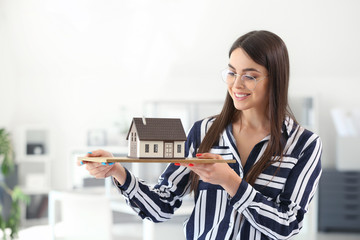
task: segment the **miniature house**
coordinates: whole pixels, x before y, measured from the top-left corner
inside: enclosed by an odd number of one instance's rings
[[[164,118],[133,118],[127,137],[129,148],[128,156],[132,158],[185,158],[185,146],[186,136],[180,119]]]

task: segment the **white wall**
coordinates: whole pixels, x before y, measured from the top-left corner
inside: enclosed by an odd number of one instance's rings
[[[155,0],[151,1],[139,0],[127,1],[109,0],[105,1],[85,0],[0,0],[0,126],[4,126],[13,131],[25,124],[47,125],[54,132],[53,187],[62,189],[66,180],[63,176],[68,167],[69,150],[86,144],[86,131],[90,128],[116,128],[114,124],[142,114],[142,103],[147,100],[223,100],[226,91],[220,80],[220,71],[226,66],[229,47],[237,37],[252,29],[264,29],[272,31],[281,36],[287,44],[291,60],[291,95],[315,94],[319,97],[320,123],[319,133],[324,143],[323,165],[335,166],[335,133],[329,111],[332,107],[360,107],[360,98],[357,92],[359,88],[360,48],[359,16],[360,2],[355,0],[332,1],[326,0],[310,0],[296,1],[281,0],[225,1]],[[125,111],[127,116],[121,116]]]

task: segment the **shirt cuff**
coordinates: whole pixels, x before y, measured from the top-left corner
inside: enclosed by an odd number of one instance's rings
[[[244,180],[242,180],[238,189],[235,195],[230,199],[229,200],[229,204],[233,206],[238,212],[241,212],[250,205],[251,201],[252,203],[257,193],[256,191],[253,187]]]
[[[139,186],[138,182],[135,176],[129,171],[125,168],[126,175],[126,179],[124,184],[122,185],[113,177],[112,177],[114,185],[118,188],[123,195],[129,198],[132,198],[138,190]]]

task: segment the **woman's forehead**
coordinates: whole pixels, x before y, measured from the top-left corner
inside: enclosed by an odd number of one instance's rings
[[[231,53],[228,66],[239,72],[242,71],[255,71],[260,73],[264,73],[267,72],[265,67],[257,63],[241,48],[237,48]]]

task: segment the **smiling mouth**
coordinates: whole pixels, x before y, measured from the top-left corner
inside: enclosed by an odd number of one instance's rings
[[[234,95],[238,98],[240,98],[245,97],[251,95],[249,94],[242,94],[234,93]]]

